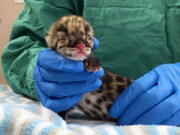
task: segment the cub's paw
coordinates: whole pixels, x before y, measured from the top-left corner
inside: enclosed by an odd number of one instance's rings
[[[99,70],[100,68],[100,63],[98,59],[92,56],[88,56],[86,60],[85,58],[84,62],[83,60],[84,66],[88,72],[95,72]]]

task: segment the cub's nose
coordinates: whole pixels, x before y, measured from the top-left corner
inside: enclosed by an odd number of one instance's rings
[[[83,43],[78,43],[80,44],[76,44],[75,47],[76,48],[80,51],[84,51],[82,50],[87,46]]]

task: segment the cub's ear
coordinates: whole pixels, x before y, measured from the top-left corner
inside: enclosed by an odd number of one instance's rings
[[[47,33],[45,37],[46,42],[48,47],[54,50],[57,48],[58,40],[57,36],[53,34],[49,34]]]

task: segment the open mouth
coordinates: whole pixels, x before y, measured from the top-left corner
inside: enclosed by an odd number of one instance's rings
[[[81,51],[77,50],[76,54],[77,56],[81,56],[86,55],[85,51]]]
[[[71,59],[78,60],[84,60],[88,55],[88,53],[86,49],[86,45],[84,43],[80,43],[76,45],[74,49],[73,54],[71,57]]]
[[[74,57],[81,58],[82,57],[86,57],[87,55],[83,52],[77,52]]]
[[[69,54],[72,54],[67,57],[74,60],[78,60],[82,61],[87,58],[87,56],[91,53],[85,49],[81,50],[76,49],[78,48],[73,48],[73,52],[72,49]]]
[[[68,58],[73,60],[82,61],[88,57],[91,53],[91,49],[90,47],[86,47],[85,44],[81,43],[79,44],[78,44],[74,47],[64,47],[60,49],[59,48],[59,53],[64,56]]]
[[[74,60],[78,60],[82,61],[87,58],[87,55],[82,54],[78,54],[73,56],[68,56],[68,58]]]

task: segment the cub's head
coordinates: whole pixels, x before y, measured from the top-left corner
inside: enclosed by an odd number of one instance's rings
[[[65,16],[63,17],[57,21],[51,26],[49,31],[45,39],[49,48],[51,48],[55,50],[62,55],[70,59],[77,60],[84,60],[87,56],[91,54],[91,50],[93,47],[93,30],[90,24],[85,20],[81,17],[73,15],[69,15],[71,16]]]

